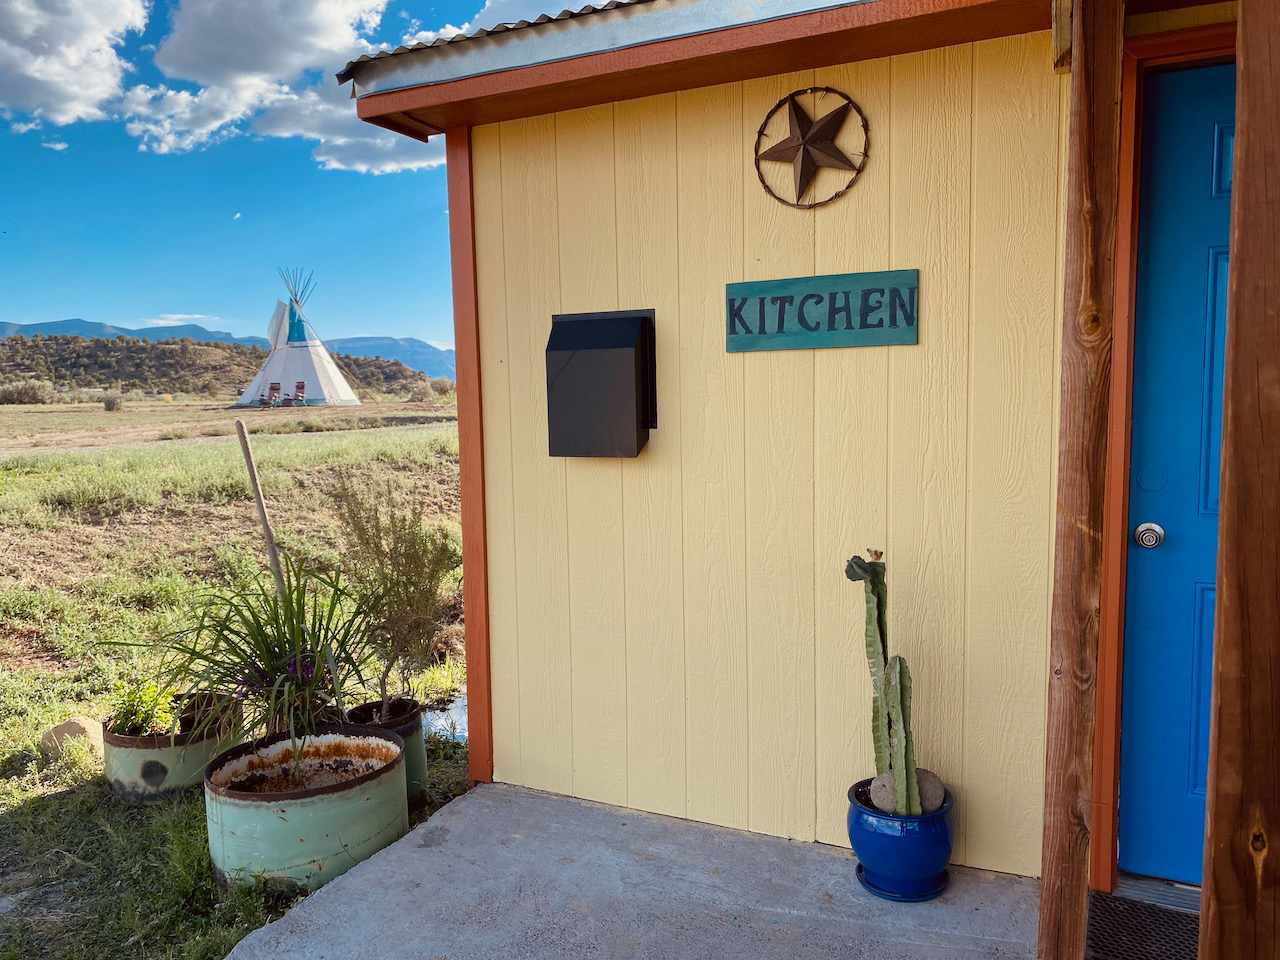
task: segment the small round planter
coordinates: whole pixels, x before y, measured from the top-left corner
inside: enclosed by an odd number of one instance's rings
[[[869,791],[871,780],[867,779],[854,784],[849,790],[848,832],[850,843],[858,859],[857,876],[863,887],[876,896],[893,901],[914,902],[930,900],[940,895],[948,884],[947,866],[951,853],[951,834],[949,820],[953,799],[949,789],[945,794],[943,804],[937,811],[919,816],[907,816],[881,812],[871,804]]]
[[[314,890],[409,832],[403,740],[395,733],[366,725],[320,725],[303,743],[302,762],[308,769],[307,788],[292,787],[287,776],[289,765],[295,762],[293,745],[287,734],[276,734],[227,750],[209,763],[204,775],[205,804],[210,852],[215,876],[224,885],[249,885],[261,879],[271,886],[292,890]]]
[[[404,740],[404,751],[407,797],[411,808],[419,806],[426,801],[427,781],[427,761],[422,727],[423,717],[423,707],[415,698],[401,697],[390,701],[390,717],[384,721],[377,720],[382,704],[381,700],[363,704],[348,710],[348,717],[351,723],[371,726],[394,732]]]
[[[197,734],[190,732],[196,721],[192,714],[184,715],[179,734],[128,736],[111,732],[112,716],[103,721],[104,774],[114,794],[130,802],[146,802],[162,799],[200,784],[208,761],[231,741],[226,732],[234,727],[238,715],[229,706],[226,710],[227,724],[211,726]]]

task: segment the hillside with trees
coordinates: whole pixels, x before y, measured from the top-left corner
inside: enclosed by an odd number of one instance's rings
[[[122,336],[114,339],[88,339],[76,336],[13,336],[0,340],[0,383],[31,379],[51,382],[58,389],[105,388],[122,391],[140,390],[148,393],[226,396],[237,394],[250,382],[267,357],[264,349],[232,343],[198,342],[186,339],[156,342]],[[357,393],[406,395],[431,388],[429,377],[394,360],[333,354],[334,360]]]

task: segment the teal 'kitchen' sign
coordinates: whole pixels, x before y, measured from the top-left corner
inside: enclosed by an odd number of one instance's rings
[[[726,286],[727,352],[914,344],[918,343],[918,270],[893,271],[733,283]]]

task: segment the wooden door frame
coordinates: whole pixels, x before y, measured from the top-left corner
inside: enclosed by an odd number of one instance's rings
[[[446,131],[447,186],[455,344],[455,369],[458,424],[462,543],[468,743],[468,774],[471,784],[493,781],[493,761],[487,544],[484,469],[483,410],[479,344],[479,313],[476,265],[471,133],[470,127],[455,127]]]
[[[1129,540],[1128,503],[1132,409],[1134,303],[1137,275],[1142,107],[1141,92],[1145,75],[1150,70],[1180,65],[1191,66],[1233,61],[1235,54],[1235,22],[1127,38],[1124,45],[1121,85],[1120,190],[1116,231],[1115,306],[1104,497],[1103,555],[1096,699],[1096,719],[1089,880],[1091,889],[1109,893],[1114,887],[1117,870],[1118,814],[1126,559]]]

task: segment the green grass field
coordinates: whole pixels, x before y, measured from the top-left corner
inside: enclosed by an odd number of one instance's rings
[[[250,491],[239,445],[229,437],[222,441],[181,447],[165,444],[108,450],[98,453],[23,455],[0,461],[0,522],[42,526],[62,520],[93,522],[139,509],[180,502],[218,504],[250,500]],[[395,464],[411,468],[425,467],[442,457],[457,457],[456,433],[448,429],[391,428],[310,434],[255,437],[252,444],[266,495],[286,495],[294,479],[317,467],[368,464]]]
[[[41,731],[70,716],[102,717],[114,682],[147,674],[154,662],[148,644],[183,622],[194,593],[230,584],[262,571],[261,549],[239,447],[232,437],[220,437],[197,443],[151,441],[89,453],[52,453],[0,459],[0,960],[123,960],[222,957],[247,931],[271,919],[289,905],[262,889],[225,893],[214,884],[209,868],[201,794],[139,808],[114,800],[100,774],[100,759],[76,747],[49,763],[38,750]],[[457,432],[447,424],[254,436],[255,452],[278,535],[285,548],[324,563],[340,558],[340,543],[327,489],[338,469],[377,484],[390,482],[422,499],[433,519],[457,522]],[[433,809],[465,788],[465,748],[443,741],[431,741]],[[414,691],[424,698],[445,699],[466,677],[462,662],[453,659],[417,679]]]

